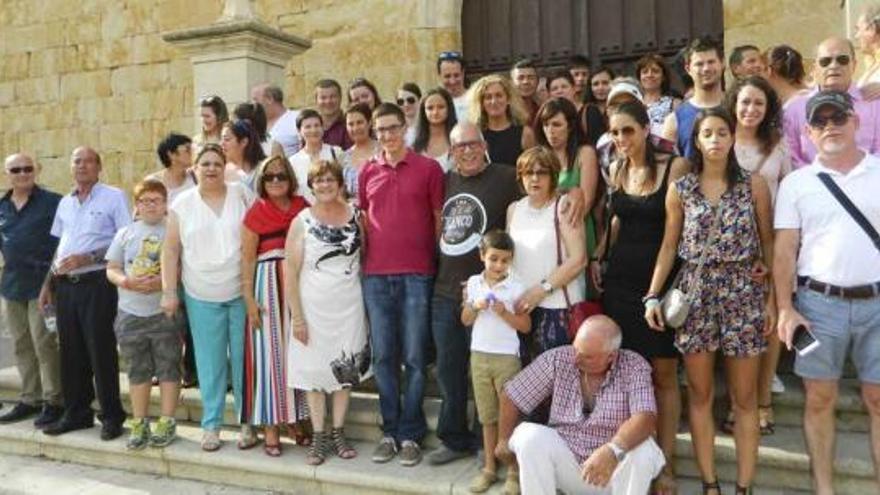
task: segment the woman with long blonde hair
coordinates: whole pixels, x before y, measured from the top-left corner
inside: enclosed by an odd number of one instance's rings
[[[527,125],[528,114],[521,98],[509,78],[503,75],[493,74],[479,79],[469,90],[469,102],[470,120],[480,127],[488,146],[488,154],[491,162],[501,163],[513,166],[522,151],[535,145],[534,133]]]

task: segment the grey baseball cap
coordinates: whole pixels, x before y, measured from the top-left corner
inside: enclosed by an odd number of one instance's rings
[[[853,104],[852,97],[846,92],[834,90],[823,90],[815,94],[807,101],[806,108],[807,122],[811,122],[816,111],[825,106],[831,106],[837,109],[845,112],[849,112],[853,111]]]

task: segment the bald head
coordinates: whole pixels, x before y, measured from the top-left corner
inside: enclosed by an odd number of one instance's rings
[[[852,83],[856,64],[854,47],[851,41],[840,37],[831,37],[824,40],[817,46],[816,55],[816,61],[813,68],[815,80],[822,90],[828,90],[847,91]]]
[[[5,169],[8,170],[12,167],[35,166],[35,162],[32,157],[26,154],[22,153],[16,153],[10,155],[6,157],[4,161]]]
[[[4,162],[4,168],[8,183],[14,194],[19,196],[28,194],[34,187],[39,168],[33,158],[28,155],[21,153],[18,153],[7,156]]]
[[[602,349],[606,352],[612,352],[618,350],[620,347],[622,337],[619,325],[609,317],[604,315],[595,315],[586,319],[579,328],[575,336],[573,343],[576,349],[588,348],[597,349]]]

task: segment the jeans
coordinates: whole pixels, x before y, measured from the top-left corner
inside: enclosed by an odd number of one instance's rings
[[[424,275],[368,275],[363,278],[363,291],[371,332],[371,343],[373,354],[373,364],[383,422],[383,432],[386,437],[391,437],[400,442],[406,440],[421,441],[426,433],[427,427],[422,405],[426,376],[427,352],[429,340],[429,305],[432,293],[433,277]],[[399,375],[401,360],[404,366],[405,384],[401,403],[401,395]]]
[[[436,295],[432,298],[431,311],[431,329],[437,355],[436,362],[437,379],[443,399],[438,420],[437,435],[446,448],[458,451],[474,450],[476,446],[476,437],[468,426],[468,382],[470,329],[461,323],[461,308],[459,302],[447,297]]]
[[[225,302],[210,302],[197,299],[186,293],[185,298],[187,314],[195,345],[194,348],[203,406],[201,425],[204,430],[219,430],[223,422],[227,384],[227,372],[231,361],[232,380],[235,410],[235,417],[240,417],[242,398],[244,361],[244,336],[246,313],[243,299],[239,297]]]

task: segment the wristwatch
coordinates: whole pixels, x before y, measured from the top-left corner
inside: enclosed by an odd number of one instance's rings
[[[554,288],[550,282],[546,279],[541,281],[540,286],[545,293],[549,294],[553,292]]]
[[[618,463],[623,461],[627,453],[624,449],[613,442],[608,442],[606,445],[611,449],[616,458]]]

